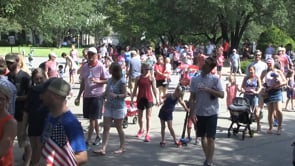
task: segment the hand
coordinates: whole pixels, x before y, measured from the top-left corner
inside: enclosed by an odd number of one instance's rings
[[[197,117],[195,113],[194,114],[192,110],[189,115],[189,117],[192,121],[195,125],[197,122]]]

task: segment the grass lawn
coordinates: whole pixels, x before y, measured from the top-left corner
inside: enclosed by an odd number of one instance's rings
[[[61,56],[62,51],[63,52],[67,52],[65,53],[69,54],[71,48],[69,47],[56,48],[44,47],[33,47],[34,51],[33,56],[40,57],[47,57],[50,52],[53,52],[57,54],[57,56]],[[1,47],[0,45],[0,56],[5,56],[6,54],[11,52],[11,49],[13,53],[23,53],[21,52],[25,51],[25,56],[29,56],[28,55],[30,52],[31,47],[16,46],[11,48],[12,47]],[[79,48],[78,51],[81,56],[83,48]]]

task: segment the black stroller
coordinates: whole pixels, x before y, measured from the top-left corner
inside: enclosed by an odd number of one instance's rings
[[[245,139],[245,135],[248,130],[250,137],[253,137],[253,131],[252,131],[250,126],[253,120],[254,115],[252,111],[251,110],[250,103],[248,99],[243,97],[235,97],[233,103],[229,107],[231,123],[230,127],[228,129],[228,138],[231,137],[231,134],[236,135],[241,131],[243,132],[242,139],[243,140]],[[240,127],[244,127],[245,128],[241,130]],[[235,123],[236,125],[236,127],[232,127],[234,126]],[[232,130],[232,134],[231,132]]]

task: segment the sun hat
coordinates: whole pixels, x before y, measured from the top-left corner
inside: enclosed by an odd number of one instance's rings
[[[97,54],[97,49],[94,47],[90,47],[87,52],[91,52],[92,53]]]
[[[66,81],[61,78],[55,78],[57,79],[53,79],[49,84],[47,89],[52,92],[60,96],[64,97],[68,96],[71,89],[71,88],[70,84],[66,82]]]
[[[57,55],[53,52],[52,51],[49,55],[49,56],[57,58]]]

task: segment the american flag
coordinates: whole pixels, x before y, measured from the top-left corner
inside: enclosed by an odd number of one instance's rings
[[[53,126],[48,125],[46,131],[50,133],[46,139],[45,137],[45,142],[42,151],[42,156],[45,160],[47,164],[47,165],[54,166],[76,166],[77,162],[72,148],[65,133],[64,129],[61,123],[57,121],[57,124]]]

